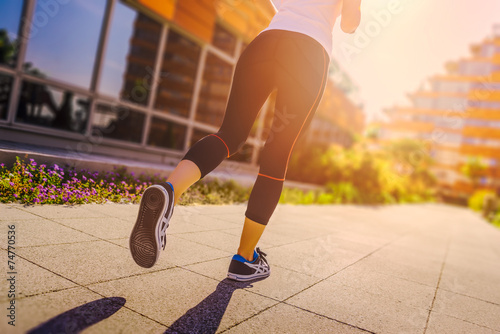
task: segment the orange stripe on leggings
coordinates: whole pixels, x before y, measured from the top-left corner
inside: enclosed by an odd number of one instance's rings
[[[229,158],[230,154],[229,148],[228,147],[224,140],[218,136],[214,134],[209,135],[212,136],[214,136],[221,140],[224,144],[226,147],[228,154],[227,153],[227,158]]]
[[[258,173],[259,176],[267,177],[268,178],[279,181],[283,181],[285,180],[284,178],[282,179],[272,177],[264,174]]]
[[[315,100],[306,117],[293,143],[288,156],[286,165],[285,174],[286,176],[286,172],[291,154],[291,153],[298,138],[314,107],[318,101],[319,98],[321,94],[324,83],[326,71],[326,66],[327,64],[325,55],[325,51],[323,48],[323,54],[325,67],[323,73],[322,83],[320,87],[320,89]]]

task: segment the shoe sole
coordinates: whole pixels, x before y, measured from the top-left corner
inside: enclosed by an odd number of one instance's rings
[[[264,278],[270,276],[270,271],[267,273],[265,273],[257,275],[253,275],[249,277],[247,276],[240,276],[232,273],[228,273],[227,276],[228,278],[233,280],[242,282],[244,281],[248,281],[260,278]]]
[[[150,268],[157,262],[159,255],[161,246],[161,242],[159,235],[162,217],[164,217],[168,208],[169,198],[168,192],[161,186],[157,185],[153,185],[145,190],[140,203],[138,216],[130,237],[129,245],[132,257],[139,266],[146,268]]]

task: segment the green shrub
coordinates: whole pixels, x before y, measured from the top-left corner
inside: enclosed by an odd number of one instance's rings
[[[491,191],[487,190],[479,190],[475,192],[474,192],[472,196],[468,199],[468,207],[475,211],[479,211],[478,212],[482,211],[484,203],[484,198],[488,195],[493,195],[495,194]]]

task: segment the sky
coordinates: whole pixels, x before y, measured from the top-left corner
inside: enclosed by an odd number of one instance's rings
[[[333,56],[350,76],[359,88],[359,96],[369,120],[386,108],[395,105],[409,105],[407,94],[416,90],[428,78],[436,74],[445,73],[444,66],[446,62],[470,57],[469,46],[483,41],[487,36],[492,34],[494,24],[500,24],[500,0],[363,0],[361,8],[362,12],[362,22],[354,35],[344,34],[339,27],[340,17],[334,31],[334,45]]]

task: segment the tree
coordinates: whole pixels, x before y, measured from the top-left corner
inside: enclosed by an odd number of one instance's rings
[[[480,157],[474,156],[472,157],[468,157],[467,162],[462,166],[461,171],[464,175],[470,179],[474,186],[475,187],[479,187],[481,178],[484,176],[487,169],[487,165]]]

